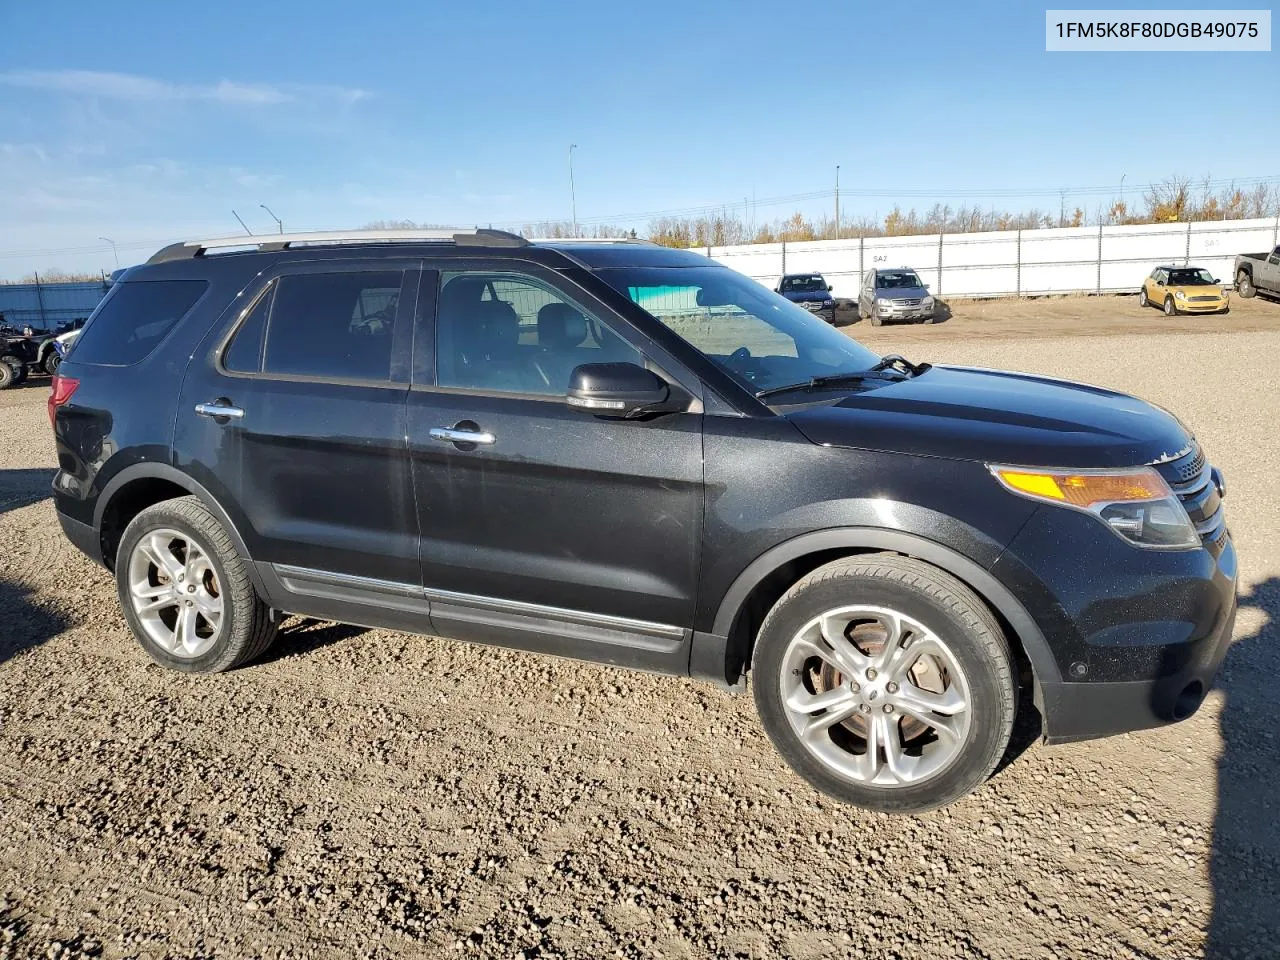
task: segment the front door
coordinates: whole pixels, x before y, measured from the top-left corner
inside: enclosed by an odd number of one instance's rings
[[[409,434],[420,529],[422,574],[435,629],[446,635],[670,672],[686,672],[697,576],[702,518],[702,416],[694,411],[642,420],[603,419],[563,403],[571,370],[579,364],[598,362],[652,363],[635,344],[644,341],[597,301],[562,277],[532,264],[476,261],[465,269],[446,264],[432,279],[437,297],[426,297],[415,340],[415,381],[409,397]]]

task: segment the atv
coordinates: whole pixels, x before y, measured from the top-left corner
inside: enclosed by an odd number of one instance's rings
[[[19,385],[27,379],[29,365],[33,366],[38,362],[39,348],[37,341],[31,337],[19,333],[11,328],[0,329],[0,389]]]

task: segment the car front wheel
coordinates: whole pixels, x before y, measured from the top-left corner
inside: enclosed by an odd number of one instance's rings
[[[1139,298],[1139,303],[1140,307],[1145,308],[1149,306],[1150,302],[1145,287],[1140,291]]]
[[[915,813],[946,805],[971,791],[991,774],[1008,744],[1018,693],[1008,641],[990,611],[963,583],[927,563],[893,554],[871,554],[834,561],[802,578],[775,604],[762,625],[753,657],[751,679],[755,701],[767,734],[789,765],[812,786],[841,801],[884,812]]]
[[[117,552],[115,570],[119,599],[128,623],[147,654],[162,666],[189,673],[216,673],[240,666],[263,654],[276,634],[276,624],[267,605],[258,597],[248,575],[246,562],[239,557],[224,527],[197,497],[189,496],[161,502],[142,510],[126,527]]]
[[[1163,310],[1165,315],[1168,317],[1172,317],[1176,316],[1178,312],[1174,299],[1171,297],[1167,297],[1164,302]]]

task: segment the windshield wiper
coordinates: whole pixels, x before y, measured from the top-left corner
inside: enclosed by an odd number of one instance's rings
[[[900,373],[883,368],[873,369],[867,371],[840,373],[816,376],[805,381],[768,388],[754,393],[757,399],[797,390],[812,389],[844,383],[856,383],[868,380],[879,380],[891,382],[899,382],[908,378]]]
[[[899,369],[910,376],[918,376],[931,368],[931,364],[927,363],[914,364],[898,354],[890,354],[885,356],[870,369],[874,371],[881,371],[891,369]]]

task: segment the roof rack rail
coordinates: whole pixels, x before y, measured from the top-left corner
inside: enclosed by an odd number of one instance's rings
[[[463,246],[526,246],[529,242],[515,233],[485,228],[463,229],[449,229],[428,230],[410,229],[343,231],[327,231],[240,237],[236,236],[174,243],[161,249],[148,260],[149,264],[196,258],[212,252],[229,252],[251,250],[270,252],[309,246],[397,243],[445,242]]]

